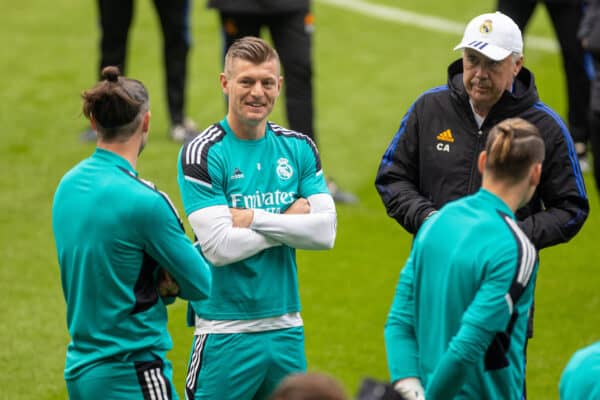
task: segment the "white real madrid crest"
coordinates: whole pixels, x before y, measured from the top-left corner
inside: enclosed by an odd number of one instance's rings
[[[294,172],[287,159],[285,158],[280,158],[277,162],[277,166],[276,171],[279,178],[283,180],[287,180],[291,178],[292,177]]]

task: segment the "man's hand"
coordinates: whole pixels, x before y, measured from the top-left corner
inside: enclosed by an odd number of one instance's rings
[[[284,213],[285,214],[309,214],[310,212],[310,205],[307,199],[303,198],[299,198],[293,203],[288,208]]]
[[[170,274],[165,270],[161,268],[158,272],[158,276],[157,287],[158,292],[161,297],[174,297],[178,295],[180,291],[180,289],[177,283]]]
[[[404,399],[409,400],[425,400],[424,390],[419,379],[415,377],[410,377],[399,380],[394,386],[394,389],[402,395]]]
[[[232,216],[233,227],[240,228],[248,228],[252,222],[254,217],[254,213],[252,209],[229,208]]]

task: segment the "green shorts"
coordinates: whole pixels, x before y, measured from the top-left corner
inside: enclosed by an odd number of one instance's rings
[[[306,371],[306,359],[304,351],[304,331],[302,326],[284,329],[252,333],[224,334],[212,334],[195,336],[191,353],[185,387],[186,399],[191,400],[217,399],[224,400],[231,399],[239,400],[266,399],[284,377],[291,373]]]
[[[66,385],[70,400],[170,400],[178,400],[177,394],[173,388],[172,379],[172,366],[168,360],[148,357],[147,360],[132,361],[108,360],[96,365],[75,379],[66,380]]]

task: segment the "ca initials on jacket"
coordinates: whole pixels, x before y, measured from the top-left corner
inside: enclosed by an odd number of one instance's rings
[[[448,144],[441,143],[437,143],[436,148],[438,151],[449,152],[450,152],[450,145]]]
[[[436,147],[437,151],[446,152],[450,152],[450,143],[454,143],[454,138],[450,129],[446,129],[446,130],[440,133],[435,138],[439,141],[436,145]]]

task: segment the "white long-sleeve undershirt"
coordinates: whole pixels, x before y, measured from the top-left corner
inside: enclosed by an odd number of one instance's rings
[[[310,214],[279,214],[269,213],[263,210],[255,209],[253,221],[249,227],[254,230],[291,247],[301,249],[319,250],[332,248],[335,243],[337,218],[334,201],[329,194],[318,194],[307,197],[310,207]]]
[[[207,207],[193,212],[189,217],[189,221],[199,242],[205,257],[215,266],[221,266],[233,263],[252,256],[265,249],[283,244],[300,249],[327,249],[332,247],[335,241],[337,220],[334,201],[329,194],[317,194],[307,197],[310,207],[310,214],[281,214],[269,213],[262,210],[254,209],[254,217],[250,228],[237,228],[232,226],[232,217],[228,207],[224,205]]]

